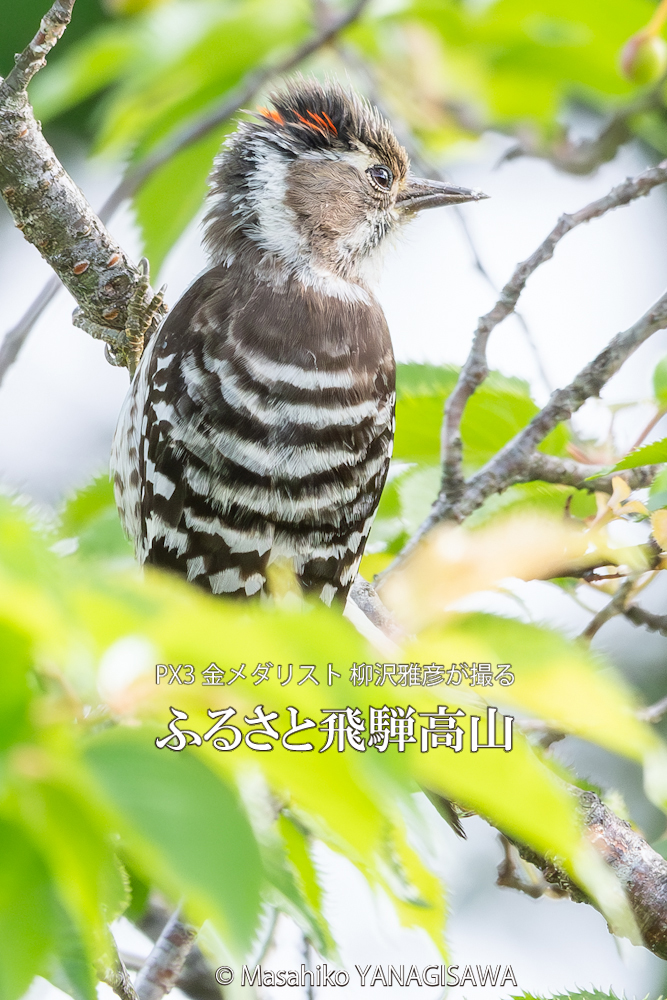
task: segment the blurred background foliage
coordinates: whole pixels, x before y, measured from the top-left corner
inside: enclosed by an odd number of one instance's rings
[[[538,743],[517,731],[513,753],[335,753],[218,753],[208,745],[178,753],[154,750],[154,738],[165,735],[171,703],[188,713],[193,730],[204,731],[207,708],[219,704],[201,685],[165,690],[154,685],[155,663],[237,666],[242,662],[333,663],[343,676],[331,692],[306,685],[298,689],[299,712],[317,719],[325,701],[367,709],[374,691],[349,685],[349,667],[379,656],[336,612],[301,604],[250,609],[213,600],[152,571],[140,577],[119,526],[108,482],[102,477],[71,499],[53,520],[8,500],[0,504],[0,845],[0,998],[16,1000],[39,973],[79,1000],[90,1000],[115,960],[107,925],[124,911],[137,920],[153,886],[173,904],[183,897],[191,920],[211,922],[221,946],[214,960],[258,954],[271,906],[290,914],[321,956],[337,959],[312,846],[318,839],[349,858],[393,903],[403,923],[424,928],[444,954],[445,897],[411,828],[415,791],[422,786],[476,811],[513,837],[553,857],[580,883],[619,932],[633,934],[632,921],[617,887],[581,836],[573,805],[562,785],[564,770]],[[490,128],[515,137],[515,155],[539,155],[575,172],[584,169],[567,132],[568,107],[583,106],[612,128],[602,159],[632,135],[649,144],[657,157],[667,153],[665,66],[659,6],[646,0],[376,0],[344,35],[302,64],[301,71],[348,77],[409,131],[423,157],[446,158]],[[282,0],[78,0],[71,26],[30,89],[37,113],[55,145],[73,135],[89,155],[117,159],[135,169],[217,107],[256,67],[276,65],[346,5]],[[471,588],[434,544],[427,572],[452,583],[446,607],[434,602],[424,633],[416,628],[404,656],[414,662],[512,661],[516,684],[487,693],[491,703],[612,751],[647,768],[647,794],[659,810],[667,808],[665,749],[656,729],[636,719],[637,695],[582,643],[519,620],[451,609]],[[487,535],[513,516],[542,516],[543,537],[531,535],[531,557],[547,557],[555,528],[567,518],[580,537],[610,554],[603,534],[615,522],[643,523],[645,539],[622,553],[646,586],[665,569],[646,552],[667,549],[667,484],[663,471],[648,495],[609,497],[540,482],[517,486],[489,499],[460,532],[482,567],[478,589],[492,589],[523,556],[514,533]],[[362,569],[368,578],[386,567],[426,514],[439,486],[440,427],[444,403],[458,376],[452,367],[399,365],[395,458]],[[154,274],[201,205],[212,158],[232,122],[222,122],[175,154],[138,189],[132,205]],[[466,474],[479,469],[538,411],[525,381],[493,372],[467,406],[462,426]],[[0,70],[34,33],[45,0],[4,1]],[[442,689],[391,689],[391,702],[427,711],[446,699]],[[542,451],[561,458],[584,446],[563,424],[543,442]],[[271,682],[260,697],[284,719],[294,691]],[[261,694],[240,684],[231,698],[239,717],[253,710]],[[667,409],[665,360],[655,372],[655,415]],[[457,706],[482,711],[485,701],[465,684],[455,692]],[[619,459],[610,440],[595,457],[612,468]],[[554,581],[575,598],[580,578],[567,576]],[[640,460],[665,463],[664,441],[651,456]]]

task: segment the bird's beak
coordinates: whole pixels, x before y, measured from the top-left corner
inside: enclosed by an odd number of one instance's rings
[[[405,214],[411,214],[427,208],[458,204],[485,199],[489,196],[479,190],[463,188],[446,182],[414,177],[410,174],[407,178],[405,186],[398,193],[396,207]]]

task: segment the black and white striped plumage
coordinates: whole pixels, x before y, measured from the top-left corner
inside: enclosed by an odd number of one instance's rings
[[[438,195],[432,185],[409,178],[407,158],[387,124],[375,111],[338,88],[300,80],[272,100],[275,108],[240,126],[215,163],[206,239],[213,264],[189,289],[147,345],[118,423],[112,458],[117,503],[140,560],[174,570],[216,594],[252,596],[264,591],[268,565],[288,558],[303,588],[327,602],[344,597],[353,582],[387,474],[393,440],[395,367],[387,324],[370,288],[368,269],[383,239],[420,198],[427,206]]]

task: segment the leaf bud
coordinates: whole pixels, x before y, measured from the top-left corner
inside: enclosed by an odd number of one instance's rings
[[[659,79],[667,69],[667,42],[659,35],[649,35],[644,32],[639,32],[630,38],[622,49],[620,57],[620,68],[623,75],[628,79],[637,84],[643,85],[651,83]]]

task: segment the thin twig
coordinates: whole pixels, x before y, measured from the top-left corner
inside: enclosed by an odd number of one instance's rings
[[[155,944],[145,963],[140,970],[136,978],[135,987],[139,1000],[160,1000],[176,984],[197,934],[196,929],[181,920],[181,911],[180,906],[172,915]]]
[[[562,896],[563,892],[554,892],[553,887],[549,885],[538,868],[522,859],[516,846],[502,834],[498,835],[504,854],[503,860],[498,867],[496,885],[513,889],[521,892],[534,899],[540,898],[546,894]]]
[[[0,386],[9,369],[16,359],[28,335],[39,318],[63,286],[57,275],[52,275],[17,324],[7,332],[0,344]]]
[[[651,631],[656,631],[667,638],[667,615],[659,615],[648,611],[636,605],[632,605],[624,609],[625,617],[636,626],[642,626]]]
[[[589,641],[593,638],[603,625],[612,618],[623,613],[626,604],[633,590],[635,583],[634,577],[629,577],[620,586],[613,598],[595,615],[580,635],[581,639]]]
[[[581,176],[591,174],[604,163],[612,161],[616,156],[620,147],[633,138],[632,119],[638,115],[653,110],[660,110],[663,106],[662,92],[665,81],[664,77],[649,90],[643,93],[630,103],[612,115],[595,137],[573,141],[566,130],[555,141],[545,147],[535,132],[534,138],[525,137],[502,156],[498,164],[524,156],[546,159],[557,169],[570,174]]]
[[[667,413],[667,409],[661,406],[644,428],[630,449],[629,448],[629,453],[637,449],[644,441],[647,436]]]
[[[667,696],[652,705],[640,710],[636,714],[641,720],[652,723],[659,723],[667,713]],[[665,620],[667,626],[667,617]]]
[[[464,409],[469,399],[488,374],[486,351],[489,338],[493,330],[514,311],[519,298],[529,278],[539,266],[551,258],[559,241],[574,228],[647,194],[656,186],[667,182],[667,159],[658,166],[651,168],[634,178],[629,178],[606,195],[572,214],[564,214],[549,235],[529,258],[517,266],[509,282],[505,285],[495,306],[479,320],[469,355],[461,372],[456,386],[447,403],[442,435],[443,489],[450,503],[456,503],[466,487],[462,472],[462,443],[460,427]]]
[[[120,1000],[139,1000],[138,995],[123,961],[118,954],[116,965],[113,970],[107,970],[104,976],[103,981],[110,987]]]

